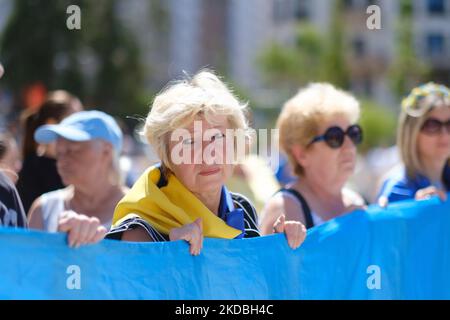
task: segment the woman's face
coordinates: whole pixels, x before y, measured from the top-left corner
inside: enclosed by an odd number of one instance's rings
[[[217,192],[221,188],[232,174],[233,168],[233,164],[226,162],[227,149],[226,136],[229,125],[226,116],[221,116],[213,116],[210,123],[202,116],[197,117],[196,120],[185,128],[185,133],[182,138],[179,134],[173,134],[169,146],[169,159],[172,171],[185,187],[187,187],[192,193]]]
[[[319,141],[310,145],[310,147],[305,149],[303,160],[301,164],[304,168],[307,175],[313,179],[324,185],[343,186],[354,171],[356,163],[357,150],[356,146],[346,134],[341,147],[334,149],[327,145],[325,141]],[[339,127],[345,132],[352,123],[344,116],[334,116],[333,118],[322,122],[319,126],[318,135],[322,135],[331,127]]]
[[[436,130],[435,121],[436,120],[444,123],[450,121],[450,107],[433,108],[427,115],[423,129],[419,132],[417,141],[418,145],[417,145],[419,157],[422,161],[430,159],[433,160],[444,161],[450,157],[450,131],[441,127],[440,130]],[[431,131],[429,126],[426,125],[427,123],[431,125]]]
[[[99,140],[80,142],[69,141],[60,137],[56,142],[56,149],[57,169],[65,185],[89,184],[93,179],[96,180],[100,179],[102,174],[107,174],[109,166],[111,165],[111,151],[107,143]]]

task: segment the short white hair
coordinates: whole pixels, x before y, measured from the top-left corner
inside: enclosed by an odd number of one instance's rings
[[[160,159],[163,165],[170,169],[168,144],[171,132],[189,124],[199,115],[203,115],[208,122],[212,122],[212,117],[219,115],[226,116],[232,129],[242,129],[248,132],[249,128],[246,113],[247,104],[243,104],[234,96],[232,92],[212,71],[204,69],[200,71],[193,77],[171,83],[156,96],[152,105],[151,110],[148,115],[142,132]]]

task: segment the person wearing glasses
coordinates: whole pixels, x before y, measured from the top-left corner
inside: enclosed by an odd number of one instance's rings
[[[450,89],[444,86],[430,82],[415,88],[411,92],[402,102],[402,109],[399,120],[397,139],[397,144],[403,164],[392,171],[385,180],[379,193],[378,202],[381,206],[385,206],[390,202],[411,199],[421,200],[437,194],[442,200],[446,200],[446,192],[450,192]]]
[[[263,234],[270,234],[276,231],[277,222],[287,220],[294,220],[302,222],[308,228],[319,225],[342,214],[364,207],[365,203],[360,195],[344,187],[355,168],[357,152],[357,145],[361,143],[363,138],[362,128],[357,124],[360,112],[359,103],[353,96],[326,83],[314,83],[302,89],[292,98],[286,102],[276,124],[279,129],[280,145],[282,150],[287,156],[296,179],[278,192],[268,201],[263,212],[260,229]]]

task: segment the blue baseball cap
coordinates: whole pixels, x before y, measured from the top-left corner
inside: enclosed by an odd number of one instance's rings
[[[123,138],[122,132],[114,118],[103,112],[94,110],[92,111],[85,111],[77,112],[66,118],[60,124],[50,125],[45,125],[41,126],[35,131],[34,138],[38,143],[48,144],[54,142],[60,137],[71,141],[75,141],[79,142],[84,141],[88,141],[96,139],[100,139],[111,143],[114,149],[119,154],[122,148]]]

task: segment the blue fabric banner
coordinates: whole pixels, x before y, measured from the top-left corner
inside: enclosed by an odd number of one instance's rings
[[[341,217],[309,231],[305,243],[295,251],[289,248],[282,234],[253,239],[233,240],[206,239],[201,255],[194,257],[189,255],[187,244],[182,241],[162,243],[133,243],[104,240],[100,244],[71,249],[66,244],[66,236],[62,234],[47,234],[22,230],[0,229],[0,298],[5,299],[450,299],[450,201],[443,203],[435,198],[425,201],[417,202],[409,201],[390,205],[388,209],[372,207],[367,211],[360,211]]]

